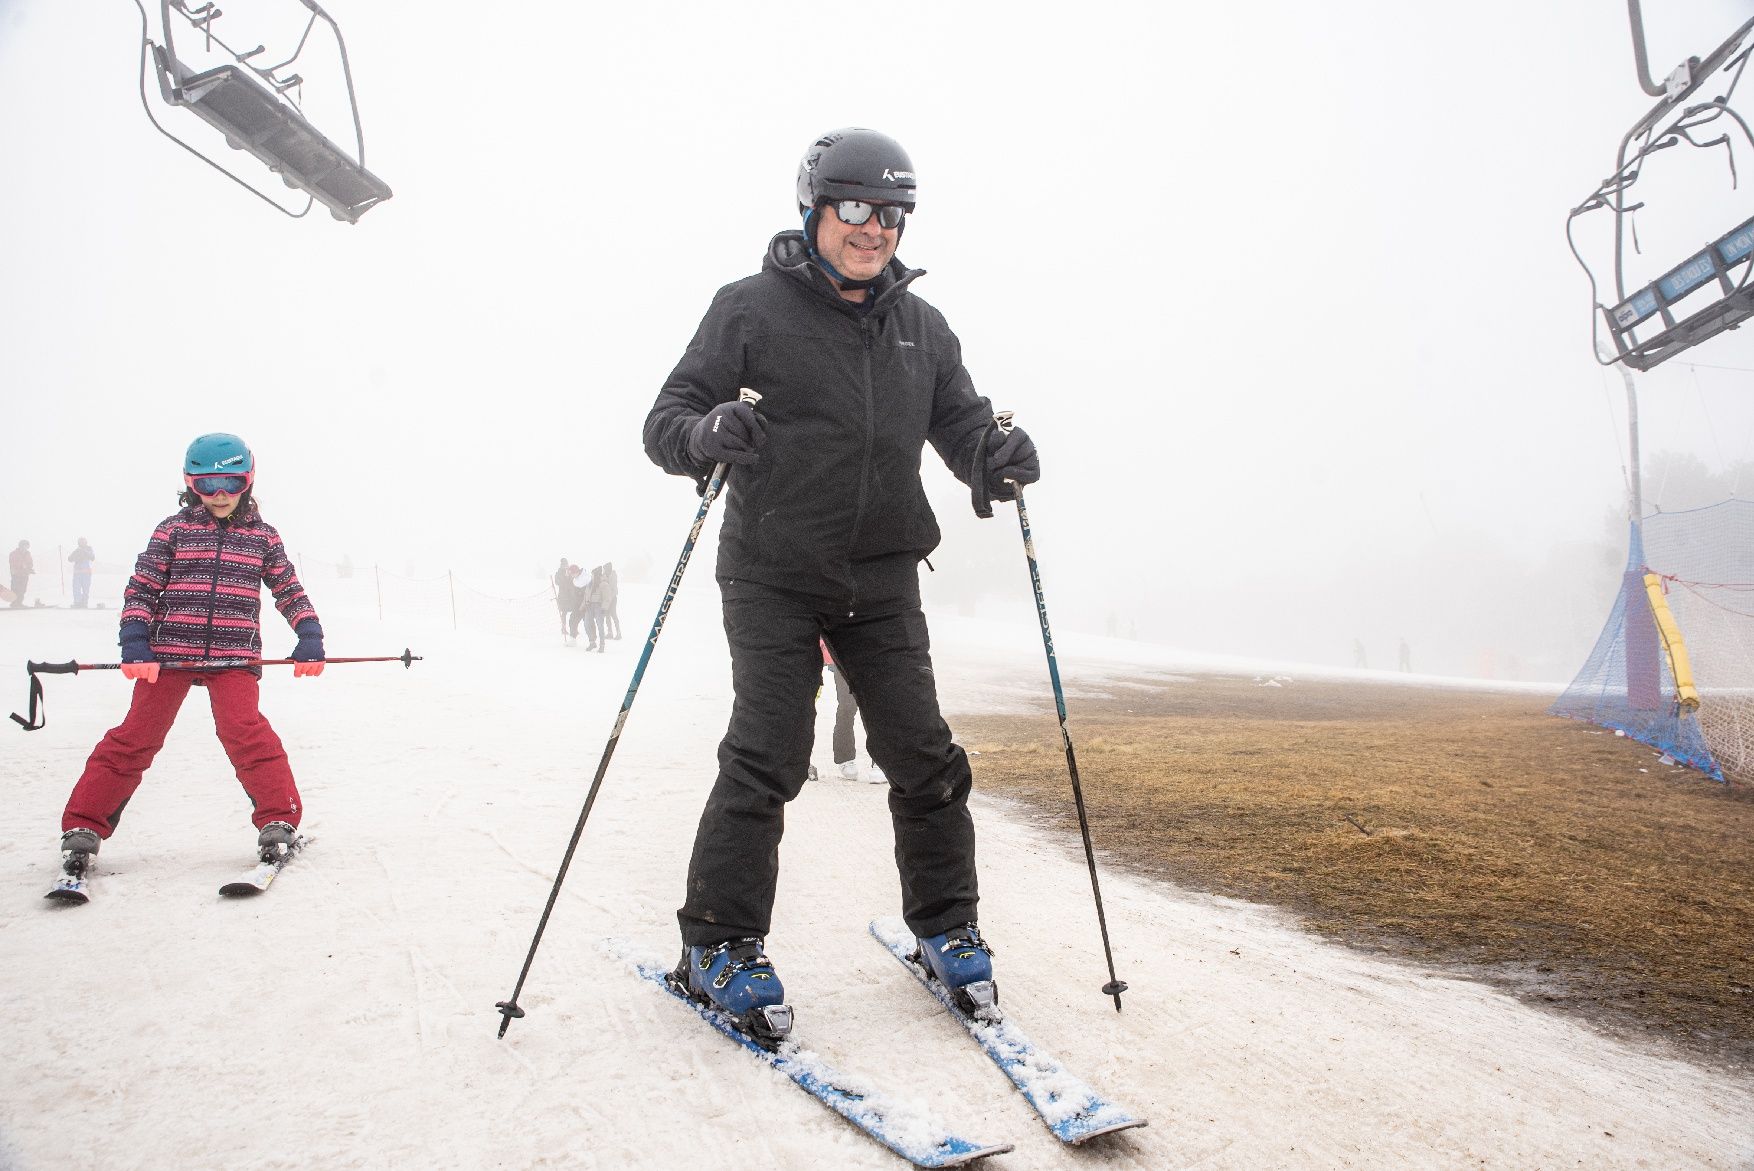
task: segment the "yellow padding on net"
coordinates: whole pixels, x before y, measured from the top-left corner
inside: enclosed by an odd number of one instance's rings
[[[1645,573],[1644,580],[1652,613],[1669,659],[1676,689],[1676,702],[1687,711],[1698,710],[1700,699],[1693,680],[1688,653],[1680,632],[1666,601],[1660,576],[1654,573]]]

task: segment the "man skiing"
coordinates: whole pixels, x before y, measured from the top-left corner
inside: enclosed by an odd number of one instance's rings
[[[930,972],[974,1012],[996,1000],[990,953],[976,926],[977,888],[968,760],[940,715],[918,587],[918,563],[936,547],[940,532],[921,483],[919,462],[926,442],[974,492],[978,510],[1040,476],[1034,445],[1021,429],[997,433],[990,402],[976,393],[944,317],[908,289],[921,275],[893,258],[917,192],[912,162],[897,142],[875,131],[851,128],[827,133],[807,148],[795,180],[802,230],[780,232],[770,243],[760,272],[721,289],[645,421],[644,449],[663,470],[703,482],[718,462],[733,464],[717,564],[735,695],[730,724],[718,752],[719,772],[700,821],[678,918],[684,947],[673,980],[698,1000],[728,1011],[764,1042],[783,1037],[792,1023],[781,982],[763,951],[777,883],[784,808],[804,784],[813,736],[820,638],[826,641],[863,710],[870,756],[887,776],[905,918]],[[762,394],[759,409],[737,399],[743,386]]]

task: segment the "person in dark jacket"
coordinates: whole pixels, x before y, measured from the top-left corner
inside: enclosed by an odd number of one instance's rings
[[[576,638],[578,622],[576,612],[581,592],[576,583],[581,568],[572,565],[563,557],[552,579],[555,589],[556,604],[559,611],[561,631],[565,645],[573,645]]]
[[[938,545],[939,530],[920,479],[921,456],[928,441],[982,507],[1040,476],[1034,446],[1023,431],[996,432],[992,405],[976,392],[945,318],[909,288],[922,276],[893,257],[916,197],[912,163],[897,142],[872,130],[850,129],[824,134],[804,154],[795,189],[804,227],[774,236],[759,273],[721,288],[646,419],[644,449],[663,470],[705,483],[718,462],[731,464],[717,563],[735,695],[729,727],[718,751],[719,771],[698,827],[679,919],[684,949],[674,980],[693,995],[730,1012],[765,1041],[786,1035],[791,1019],[779,978],[763,953],[777,883],[784,808],[804,784],[813,736],[820,638],[826,641],[863,711],[869,753],[887,776],[904,915],[931,973],[979,1010],[995,998],[989,953],[976,928],[977,889],[968,761],[939,712],[919,594],[918,563]],[[759,407],[738,400],[740,387],[760,392]]]

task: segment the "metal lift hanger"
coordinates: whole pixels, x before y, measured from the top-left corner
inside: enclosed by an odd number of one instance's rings
[[[1754,131],[1730,103],[1754,47],[1748,47],[1754,20],[1747,21],[1707,58],[1689,57],[1660,84],[1650,80],[1639,0],[1628,0],[1640,87],[1660,100],[1622,137],[1613,174],[1567,216],[1566,234],[1574,255],[1590,280],[1592,297],[1618,353],[1609,359],[1645,371],[1754,315],[1754,217],[1738,225],[1648,284],[1628,294],[1624,277],[1624,244],[1632,213],[1645,205],[1627,202],[1627,196],[1656,152],[1681,145],[1704,149],[1725,148],[1733,187],[1737,183],[1732,132],[1754,147]],[[1615,223],[1614,304],[1601,304],[1596,279],[1571,238],[1576,217],[1603,208],[1612,210]],[[1687,104],[1707,79],[1720,71],[1730,76],[1724,92],[1708,101]],[[1701,138],[1698,133],[1714,123],[1729,127],[1714,138]],[[1720,296],[1705,303],[1696,294],[1715,290]]]
[[[150,47],[161,94],[167,103],[187,109],[222,133],[228,146],[252,154],[285,183],[327,206],[335,219],[355,224],[367,210],[392,196],[390,186],[364,167],[364,141],[346,48],[338,25],[314,0],[296,0],[312,14],[291,57],[266,68],[252,63],[266,51],[262,44],[242,52],[227,44],[213,29],[223,11],[211,2],[192,9],[186,0],[160,0],[162,46],[143,35],[144,47]],[[290,91],[302,92],[303,77],[285,71],[299,59],[318,18],[329,25],[338,44],[358,148],[351,156],[318,130],[300,110]],[[178,59],[173,42],[173,11],[203,36],[205,52],[217,47],[234,60],[197,73]],[[256,187],[165,130],[153,118],[154,126],[286,214],[296,216]]]

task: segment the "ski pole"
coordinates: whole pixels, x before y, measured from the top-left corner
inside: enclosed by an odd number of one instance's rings
[[[531,968],[535,956],[632,705],[712,503],[723,488],[730,466],[726,461],[715,465],[703,494],[699,508],[659,607],[612,730],[601,757],[512,993],[509,999],[495,1004],[502,1017],[496,1036],[503,1039],[513,1019],[526,1016],[517,1001]],[[738,400],[754,405],[762,398],[756,391],[742,387]]]
[[[1028,516],[1024,501],[1023,485],[1014,480],[1006,480],[1012,485],[1047,661],[1083,844],[1093,890],[1095,905],[1110,981],[1100,989],[1104,995],[1112,996],[1117,1013],[1121,1010],[1120,994],[1129,987],[1116,976],[1084,800],[1072,742],[1067,725],[1067,713]],[[995,414],[995,424],[1003,435],[1012,430],[1013,412],[1007,411]]]
[[[9,717],[26,731],[39,730],[45,726],[46,710],[43,687],[37,676],[41,674],[76,674],[82,671],[119,670],[127,664],[117,662],[85,663],[74,661],[59,663],[27,661],[26,667],[29,677],[28,718],[12,713]],[[202,671],[269,666],[294,665],[300,660],[286,659],[235,658],[200,661],[175,661],[158,663],[160,670],[185,671]],[[416,656],[407,649],[400,656],[332,657],[321,660],[326,664],[343,664],[385,662],[401,662],[408,669],[414,661],[422,661],[424,656]]]

